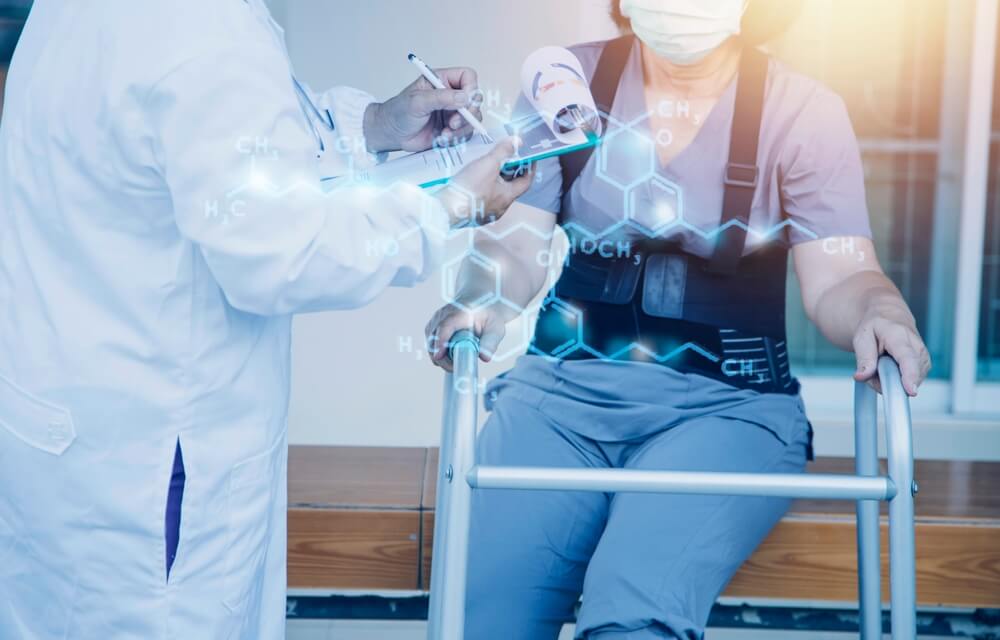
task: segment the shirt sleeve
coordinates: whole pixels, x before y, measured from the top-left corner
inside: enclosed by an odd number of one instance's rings
[[[325,192],[320,185],[319,144],[296,94],[286,57],[279,51],[262,44],[252,49],[234,48],[203,55],[176,68],[149,90],[143,105],[150,124],[157,163],[172,200],[177,228],[198,247],[230,305],[262,316],[362,306],[390,285],[411,285],[427,277],[440,262],[448,229],[448,216],[439,202],[416,187],[399,186],[382,190],[356,185]],[[341,118],[346,133],[355,128],[360,136],[364,98],[354,94],[351,103],[333,101],[329,104],[347,106],[331,114]],[[364,139],[349,140],[340,152],[363,159]]]
[[[549,157],[535,163],[535,172],[533,184],[517,201],[556,214],[561,211],[562,191],[563,186],[561,165],[557,157]],[[514,110],[514,121],[536,112],[522,92]]]
[[[794,244],[831,236],[850,236],[871,237],[864,183],[864,174],[858,143],[843,100],[831,91],[820,89],[812,96],[792,125],[779,158],[780,184],[782,205],[791,222],[790,241]]]

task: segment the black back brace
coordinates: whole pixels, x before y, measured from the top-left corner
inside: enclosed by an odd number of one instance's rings
[[[652,240],[637,241],[628,255],[607,257],[599,252],[582,250],[587,241],[571,237],[571,248],[563,271],[541,312],[532,346],[533,352],[565,359],[600,358],[655,361],[682,371],[703,374],[739,387],[769,392],[797,393],[798,385],[789,372],[785,334],[785,289],[788,247],[782,242],[772,242],[744,257],[746,233],[759,174],[756,161],[769,59],[762,53],[747,45],[741,55],[728,160],[724,178],[723,208],[715,250],[709,259],[686,253],[673,244]],[[606,133],[621,76],[637,39],[630,35],[606,42],[591,81],[591,88]],[[560,157],[564,193],[560,224],[568,211],[570,190],[593,154],[593,147]]]

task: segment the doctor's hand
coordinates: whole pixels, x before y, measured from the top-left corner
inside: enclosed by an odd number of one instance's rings
[[[466,139],[474,130],[456,110],[461,107],[468,107],[477,118],[482,118],[477,98],[479,92],[476,72],[469,68],[434,69],[448,89],[435,89],[428,80],[421,76],[396,96],[383,103],[371,103],[364,114],[364,134],[370,151],[421,151],[431,148],[434,144],[447,145]]]
[[[493,222],[499,219],[516,199],[525,193],[531,185],[534,175],[533,169],[508,181],[501,176],[501,169],[505,162],[515,155],[518,139],[508,138],[499,142],[488,154],[466,166],[452,178],[449,184],[435,194],[442,203],[449,215],[451,226],[455,228]]]

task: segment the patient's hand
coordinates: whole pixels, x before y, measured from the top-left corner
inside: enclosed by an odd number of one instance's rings
[[[451,372],[453,367],[449,347],[454,334],[464,329],[470,329],[480,340],[480,360],[489,363],[505,334],[505,324],[508,319],[499,305],[493,304],[474,310],[463,309],[451,304],[442,307],[432,316],[425,329],[428,350],[433,364]]]

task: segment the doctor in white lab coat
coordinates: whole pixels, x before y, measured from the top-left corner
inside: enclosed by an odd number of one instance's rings
[[[346,188],[323,194],[315,186],[321,176],[363,169],[384,150],[428,148],[436,136],[458,137],[467,131],[452,109],[468,102],[476,80],[469,69],[443,72],[453,90],[434,91],[421,80],[381,105],[359,91],[340,87],[318,97],[294,82],[280,32],[259,0],[36,0],[10,67],[0,137],[0,640],[282,638],[285,622],[287,404],[291,313],[361,307],[389,286],[416,283],[437,264],[447,230],[478,213],[500,216],[531,178],[503,183],[496,174],[508,145],[458,175],[464,190],[448,188],[433,197],[415,188]],[[168,574],[164,510],[178,446],[186,473],[175,558]],[[330,60],[331,65],[358,64],[358,60]]]

